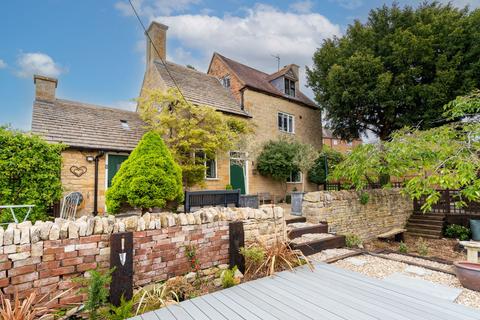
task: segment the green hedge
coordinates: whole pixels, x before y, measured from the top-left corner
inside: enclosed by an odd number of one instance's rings
[[[62,187],[60,177],[60,173],[62,160],[61,155],[64,146],[59,144],[49,144],[39,137],[8,129],[0,126],[0,205],[23,205],[30,204],[35,206],[30,215],[29,220],[44,220],[48,218],[46,210],[62,197]],[[2,210],[0,216],[0,222],[13,222],[10,211]],[[26,210],[16,210],[18,219],[23,219]]]

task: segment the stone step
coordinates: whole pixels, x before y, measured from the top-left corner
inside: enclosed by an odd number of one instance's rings
[[[426,234],[421,232],[415,232],[407,231],[406,234],[410,236],[422,237],[423,238],[439,239],[441,238],[441,234],[439,235]]]
[[[441,236],[442,234],[442,230],[430,230],[422,228],[408,228],[407,231],[411,233],[415,233],[428,234],[436,236]]]
[[[289,238],[289,239],[293,239],[298,238],[305,234],[323,233],[327,233],[328,231],[328,224],[324,223],[320,223],[320,224],[296,228],[294,228],[288,231],[287,234]]]
[[[410,216],[410,220],[411,218],[418,219],[425,219],[430,220],[443,221],[445,218],[445,216],[440,214],[427,214],[415,213]]]

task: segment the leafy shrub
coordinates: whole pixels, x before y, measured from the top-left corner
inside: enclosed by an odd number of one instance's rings
[[[429,251],[427,242],[422,238],[419,238],[416,243],[416,248],[419,255],[423,256],[427,256]]]
[[[169,289],[166,283],[159,283],[152,286],[143,287],[137,292],[136,296],[138,299],[137,308],[135,314],[136,315],[143,313],[161,308],[167,305],[175,303],[179,301],[178,295],[173,291]]]
[[[112,181],[112,187],[107,190],[106,197],[107,206],[109,211],[114,213],[118,212],[122,205],[127,204],[131,206],[140,208],[144,211],[149,208],[155,207],[164,208],[169,201],[183,201],[182,174],[180,167],[175,162],[171,154],[158,133],[152,132],[148,132],[142,138],[137,146],[122,165]]]
[[[360,195],[360,196],[359,200],[362,205],[366,205],[368,203],[369,199],[369,194],[365,192],[362,192]]]
[[[456,238],[462,241],[469,240],[471,235],[471,231],[469,228],[459,225],[455,224],[452,224],[448,225],[445,231],[445,236],[449,237],[450,238]]]
[[[265,252],[264,248],[257,246],[252,246],[247,248],[243,247],[240,249],[240,253],[244,256],[245,260],[245,274],[249,273],[251,269],[257,268],[264,262],[266,253]]]
[[[111,281],[111,274],[113,271],[113,269],[105,272],[97,270],[89,270],[89,277],[82,278],[77,278],[74,280],[84,286],[79,290],[87,293],[87,299],[85,303],[85,310],[89,312],[89,319],[94,320],[99,319],[99,310],[107,301],[109,294],[108,287]]]
[[[134,304],[134,300],[133,299],[129,300],[125,300],[123,296],[121,298],[121,303],[118,307],[113,305],[109,305],[109,307],[104,313],[103,317],[104,319],[115,320],[122,320],[130,318],[134,316],[133,311]]]
[[[357,247],[361,245],[362,245],[363,242],[359,236],[352,233],[350,233],[345,235],[346,239],[346,246],[349,248]]]
[[[233,186],[231,184],[227,184],[225,188],[225,190],[233,190]]]
[[[277,141],[271,140],[264,145],[263,149],[257,159],[257,169],[260,174],[264,176],[268,176],[278,181],[285,182],[293,171],[298,171],[299,168],[295,165],[295,158],[297,151],[297,146],[296,144],[285,139],[282,139]]]
[[[337,164],[344,160],[344,155],[337,151],[332,149],[326,145],[324,145],[321,152],[312,167],[308,173],[308,178],[310,182],[320,185],[326,183],[327,178],[330,173],[332,173]],[[327,165],[327,171],[325,170]]]
[[[62,197],[62,187],[60,177],[60,173],[62,160],[61,153],[65,146],[58,144],[50,144],[38,137],[1,127],[0,129],[0,204],[5,205],[9,204],[16,205],[28,204],[35,205],[30,214],[29,220],[47,220],[47,208]],[[0,217],[0,222],[13,222],[10,212],[2,209]],[[27,211],[16,210],[17,219],[22,220]]]
[[[227,269],[222,272],[221,277],[222,286],[223,288],[227,288],[232,287],[238,284],[239,282],[235,277],[235,273],[236,273],[238,269],[237,266],[235,266],[231,269]]]
[[[193,286],[193,285],[189,283],[185,277],[179,276],[178,277],[172,278],[166,281],[166,285],[168,290],[171,292],[175,292],[177,297],[179,301],[183,301],[191,298],[195,296],[196,296],[196,290]]]
[[[408,248],[406,244],[402,241],[401,241],[399,246],[399,250],[397,250],[401,253],[408,253]]]

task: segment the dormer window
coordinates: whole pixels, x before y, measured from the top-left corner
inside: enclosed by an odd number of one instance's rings
[[[295,97],[295,81],[288,78],[285,78],[285,94],[289,96]]]
[[[230,88],[230,78],[227,74],[227,76],[224,76],[221,80],[221,84],[222,82],[223,87],[228,88],[226,89]]]

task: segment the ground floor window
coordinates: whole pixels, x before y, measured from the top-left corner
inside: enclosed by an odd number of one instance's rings
[[[300,171],[298,170],[296,170],[291,172],[289,177],[287,177],[287,182],[292,183],[301,183],[302,181],[302,175]]]
[[[217,163],[216,158],[212,158],[212,159],[208,158],[205,153],[201,151],[197,151],[194,156],[198,159],[202,159],[203,163],[205,166],[205,178],[208,179],[216,179],[217,177]]]

